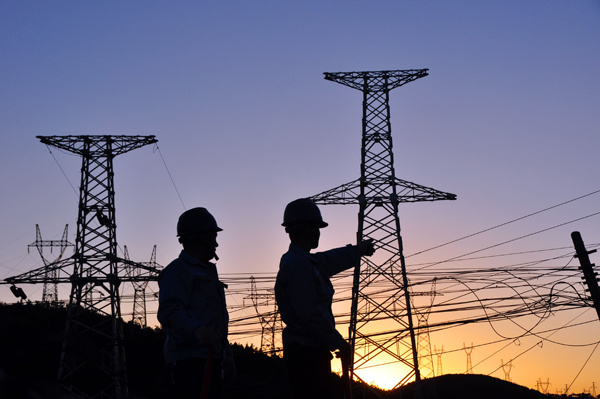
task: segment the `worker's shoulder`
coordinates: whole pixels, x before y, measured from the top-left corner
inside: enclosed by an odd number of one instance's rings
[[[312,259],[312,255],[308,253],[299,252],[299,251],[290,250],[282,255],[280,263],[280,267],[284,267],[292,265],[310,265]]]
[[[182,257],[178,257],[169,263],[160,273],[159,281],[168,278],[188,278],[190,273],[192,272],[192,265]]]
[[[285,280],[309,273],[312,268],[312,263],[308,257],[301,254],[296,253],[292,252],[286,252],[282,257],[280,262],[278,274],[278,278],[280,281]]]
[[[163,270],[164,271],[173,271],[179,268],[184,267],[188,264],[183,258],[179,257],[171,261]]]

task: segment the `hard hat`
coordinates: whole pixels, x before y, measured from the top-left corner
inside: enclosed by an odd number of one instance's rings
[[[193,208],[186,211],[180,216],[177,225],[177,236],[180,236],[213,231],[223,231],[217,224],[215,219],[205,208],[197,207],[198,208]]]
[[[311,200],[307,198],[303,198],[290,202],[285,208],[282,226],[288,227],[295,224],[304,223],[313,223],[317,224],[319,228],[327,227],[328,223],[324,222],[322,218],[321,213],[317,205]]]

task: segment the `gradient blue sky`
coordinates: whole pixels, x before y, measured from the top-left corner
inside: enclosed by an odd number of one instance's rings
[[[81,164],[78,157],[52,149],[67,179],[37,135],[154,135],[184,204],[179,199],[158,152],[149,146],[115,158],[118,240],[135,260],[148,261],[153,244],[158,246],[158,263],[165,265],[180,252],[175,237],[175,221],[185,207],[206,206],[224,229],[218,240],[221,273],[274,273],[288,241],[280,226],[284,205],[294,198],[316,194],[359,177],[361,93],[323,79],[323,72],[429,68],[430,75],[391,92],[391,105],[396,177],[459,195],[457,201],[402,205],[400,215],[406,254],[414,253],[599,190],[600,64],[600,1],[286,1],[127,1],[0,1],[0,178],[1,189],[0,277],[4,278],[42,266],[35,252],[26,253],[39,223],[44,239],[59,239],[68,222],[73,243],[76,226],[77,188]],[[439,261],[600,212],[597,194],[481,237],[431,252],[414,262]],[[571,246],[570,231],[580,230],[586,243],[600,243],[600,218],[596,215],[532,237],[499,253]],[[517,362],[510,376],[518,383],[533,387],[537,378],[551,378],[551,391],[570,383],[593,347],[587,346],[564,370],[537,356],[530,364],[544,364],[539,372]],[[322,249],[354,241],[357,208],[328,206],[322,210],[331,227],[322,233]],[[577,391],[588,389],[600,364],[598,351],[572,387]],[[41,298],[41,286],[23,287],[33,300]],[[0,301],[15,301],[7,286],[0,286]],[[589,342],[598,341],[598,326],[588,327]],[[563,357],[570,347],[558,346],[551,359]],[[465,353],[456,356],[456,372],[464,367]],[[431,337],[438,347],[451,336]],[[449,354],[443,368],[452,370]],[[489,373],[492,366],[474,372]]]

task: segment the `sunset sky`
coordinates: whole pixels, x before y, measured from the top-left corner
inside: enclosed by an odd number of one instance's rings
[[[147,262],[155,244],[159,264],[167,265],[181,250],[175,236],[175,220],[186,209],[202,205],[211,211],[221,226],[218,269],[224,278],[262,276],[260,288],[266,290],[289,243],[281,225],[284,206],[293,199],[314,195],[359,177],[362,100],[360,92],[323,79],[323,73],[428,68],[430,75],[390,92],[396,177],[457,195],[457,200],[401,205],[400,218],[410,280],[417,283],[439,277],[435,304],[460,298],[476,308],[430,314],[430,325],[494,313],[479,306],[483,296],[508,298],[522,295],[505,274],[488,272],[495,267],[536,264],[539,274],[516,279],[544,281],[537,290],[541,302],[561,288],[574,297],[585,294],[575,271],[564,279],[572,288],[557,284],[556,277],[537,278],[548,270],[564,266],[577,267],[570,232],[579,231],[590,250],[600,244],[600,2],[596,0],[566,1],[294,1],[4,1],[0,2],[0,210],[0,279],[43,266],[38,254],[26,249],[35,239],[35,225],[39,223],[44,240],[60,239],[66,223],[74,243],[81,158],[41,144],[35,136],[92,135],[155,135],[159,142],[115,158],[117,238],[134,260]],[[538,379],[549,380],[551,393],[571,385],[571,393],[590,389],[600,367],[600,322],[593,308],[580,306],[568,310],[553,308],[551,313],[431,331],[431,346],[443,347],[443,373],[465,373],[466,353],[462,348],[473,343],[473,372],[505,378],[501,363],[513,359],[510,379],[533,389]],[[358,209],[351,206],[321,207],[329,227],[322,231],[321,249],[355,242]],[[31,300],[41,299],[42,286],[22,285]],[[363,377],[385,387],[387,370]],[[0,301],[16,302],[7,285],[0,285]],[[227,298],[232,307],[248,303],[243,294]],[[339,297],[348,295],[347,279],[336,284]],[[481,271],[477,278],[465,280],[467,268]],[[432,298],[420,297],[416,305],[427,306]],[[339,313],[350,311],[343,301]],[[597,253],[590,260],[600,263]]]

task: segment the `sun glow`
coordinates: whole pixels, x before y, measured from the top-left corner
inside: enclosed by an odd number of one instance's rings
[[[405,370],[402,370],[403,366],[398,363],[393,364],[385,363],[384,364],[376,365],[356,370],[355,371],[356,376],[361,380],[370,385],[385,390],[390,390],[395,388],[399,382],[401,376],[405,375]],[[333,371],[340,375],[341,375],[341,365],[337,362],[332,362]]]

